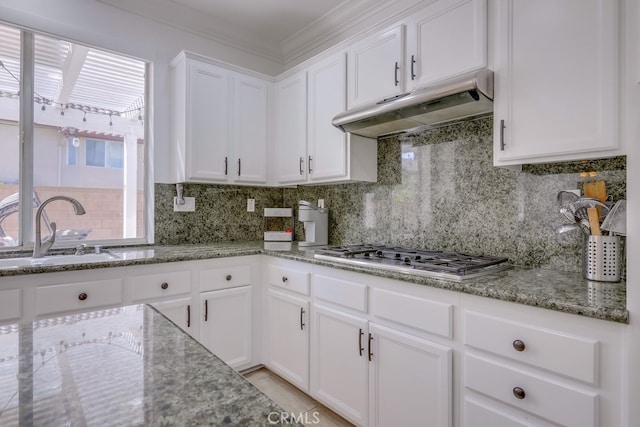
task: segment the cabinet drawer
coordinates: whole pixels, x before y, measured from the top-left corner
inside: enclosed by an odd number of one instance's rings
[[[127,284],[131,289],[132,301],[135,302],[145,301],[161,297],[185,294],[191,292],[191,273],[188,271],[176,271],[172,272],[127,277]]]
[[[310,287],[309,282],[310,274],[304,271],[291,269],[275,265],[269,265],[268,272],[268,276],[269,284],[294,291],[308,296],[310,292]]]
[[[22,293],[21,289],[12,289],[0,291],[0,321],[8,321],[20,318],[22,314]]]
[[[450,304],[438,302],[421,298],[416,296],[378,289],[372,289],[371,294],[371,311],[374,316],[388,320],[450,339],[452,338],[452,322],[453,306]]]
[[[199,278],[200,288],[201,292],[216,290],[234,287],[250,285],[251,283],[251,265],[241,265],[239,266],[232,266],[221,268],[216,268],[201,270]]]
[[[342,280],[332,277],[316,274],[314,277],[314,296],[318,299],[334,303],[346,307],[363,312],[367,312],[367,286],[362,284],[350,281]]]
[[[105,280],[54,285],[38,287],[35,291],[35,314],[40,315],[82,310],[99,307],[117,306],[123,304],[123,280],[119,278]]]
[[[598,394],[576,389],[558,382],[551,382],[536,376],[503,366],[486,359],[467,354],[464,359],[465,369],[465,387],[493,398],[520,409],[564,426],[587,427],[597,425]]]
[[[464,316],[464,344],[469,346],[537,367],[591,384],[598,384],[598,356],[599,342],[595,340],[566,334],[556,331],[532,327],[503,319],[472,312],[466,312]]]

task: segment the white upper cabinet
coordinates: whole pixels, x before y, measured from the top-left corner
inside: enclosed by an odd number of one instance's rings
[[[541,0],[537,1],[517,0],[501,0],[496,2],[495,49],[494,164],[499,166],[528,163],[599,158],[624,154],[625,150],[619,136],[618,1],[606,0]]]
[[[226,164],[229,130],[228,106],[229,100],[229,71],[212,65],[191,60],[183,56],[174,61],[172,72],[172,141],[175,151],[173,165],[176,169],[175,178],[177,182],[226,182]]]
[[[253,77],[205,62],[199,58],[193,58],[183,51],[171,64],[172,89],[171,134],[173,149],[173,179],[177,182],[227,183],[246,184],[267,184],[266,160],[267,141],[269,133],[268,127],[269,95],[271,82]]]
[[[403,80],[404,70],[404,35],[405,27],[401,24],[387,30],[372,35],[350,46],[349,50],[348,73],[349,78],[348,91],[348,108],[351,109],[357,106],[374,102],[403,93],[404,84]]]
[[[306,69],[288,77],[276,84],[277,108],[277,135],[274,145],[275,180],[277,184],[294,184],[363,181],[375,182],[377,178],[377,141],[344,133],[332,125],[333,117],[346,109],[346,53],[340,52],[314,62]]]
[[[233,104],[234,108],[232,133],[234,169],[235,176],[234,181],[238,183],[250,183],[263,184],[267,182],[267,150],[269,130],[269,119],[268,121],[270,83],[260,79],[235,73],[233,77]]]
[[[273,153],[274,162],[277,166],[275,172],[277,184],[288,184],[306,182],[307,139],[307,72],[299,72],[281,81],[276,84],[276,103],[277,125]]]
[[[348,105],[349,109],[399,95],[417,88],[485,66],[487,62],[487,0],[431,0],[423,2],[425,6],[399,24],[354,43],[349,47],[348,96]]]
[[[442,0],[433,2],[407,20],[407,53],[405,70],[406,86],[409,90],[486,66],[487,60],[487,21],[486,16],[487,4],[486,0]]]

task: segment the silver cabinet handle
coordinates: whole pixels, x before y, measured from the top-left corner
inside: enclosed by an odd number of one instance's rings
[[[415,72],[415,68],[414,68],[416,63],[414,55],[411,55],[411,80],[415,80],[416,75]]]
[[[503,151],[505,150],[504,129],[505,129],[505,120],[500,120],[500,150]]]
[[[302,157],[300,157],[299,164],[299,169],[300,175],[303,175],[303,170],[304,158]]]
[[[311,175],[312,171],[312,156],[309,155],[308,158],[308,171]]]
[[[399,85],[398,73],[399,69],[399,65],[397,61],[396,60],[394,67],[394,85],[397,86]]]

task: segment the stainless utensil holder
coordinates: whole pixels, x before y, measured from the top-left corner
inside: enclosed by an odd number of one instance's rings
[[[608,282],[616,282],[620,280],[620,272],[621,244],[619,236],[597,236],[591,235],[585,238],[583,248],[583,277],[588,280]]]

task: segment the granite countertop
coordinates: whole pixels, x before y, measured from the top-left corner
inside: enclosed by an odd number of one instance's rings
[[[98,425],[102,426],[141,425],[271,425],[279,422],[283,410],[231,368],[150,306],[139,305],[115,308],[0,327],[0,425]]]
[[[120,258],[116,261],[86,264],[28,267],[0,270],[0,277],[28,274],[145,264],[261,254],[300,261],[404,281],[437,288],[460,292],[601,319],[624,323],[628,323],[628,311],[626,307],[626,281],[614,283],[589,281],[582,278],[581,273],[557,271],[539,268],[526,268],[514,266],[510,269],[479,278],[468,279],[461,282],[421,277],[413,275],[335,263],[314,258],[314,248],[299,248],[295,245],[288,251],[265,250],[262,241],[203,245],[151,246],[112,248],[108,251]]]

